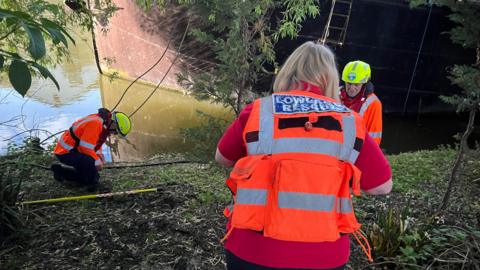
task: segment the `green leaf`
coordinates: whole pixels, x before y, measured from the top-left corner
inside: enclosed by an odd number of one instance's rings
[[[75,46],[75,42],[73,38],[59,25],[54,22],[47,19],[41,18],[43,19],[40,19],[42,26],[48,31],[54,42],[56,45],[60,40],[68,49],[68,45],[67,40],[65,36],[67,36]]]
[[[40,29],[24,23],[21,24],[29,36],[30,40],[28,49],[32,57],[36,60],[37,60],[43,57],[46,53],[45,42],[42,34]]]
[[[67,40],[61,31],[58,30],[53,28],[46,28],[53,40],[54,44],[59,44],[57,43],[61,42],[65,45],[64,46],[68,48],[68,44]]]
[[[41,74],[44,78],[50,78],[54,83],[57,88],[57,90],[61,90],[60,89],[58,82],[55,78],[50,72],[48,69],[39,64],[35,63],[33,65]]]
[[[15,17],[15,16],[11,11],[3,9],[0,9],[0,18],[2,18]]]
[[[6,17],[6,22],[5,20],[7,27],[10,27],[18,23],[19,19],[18,21],[18,18],[12,17]]]
[[[5,60],[3,56],[4,55],[0,55],[0,69],[3,68],[4,60]]]
[[[13,60],[13,61],[9,68],[9,79],[11,83],[15,90],[23,96],[25,96],[26,92],[30,88],[32,80],[30,72],[26,63],[17,60]]]

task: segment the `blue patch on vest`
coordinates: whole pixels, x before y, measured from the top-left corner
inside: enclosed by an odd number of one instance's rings
[[[274,114],[294,114],[299,113],[322,112],[349,112],[350,110],[346,107],[340,104],[316,98],[306,96],[294,95],[272,95],[273,100]]]

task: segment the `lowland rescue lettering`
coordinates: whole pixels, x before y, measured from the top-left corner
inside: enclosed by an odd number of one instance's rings
[[[274,100],[273,104],[274,108],[274,112],[277,114],[294,114],[299,113],[322,112],[332,111],[339,112],[349,112],[350,110],[346,107],[340,104],[335,103],[323,100],[305,96],[291,95],[276,95],[272,95]]]

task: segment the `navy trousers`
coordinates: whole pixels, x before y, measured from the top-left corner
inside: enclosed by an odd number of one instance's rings
[[[54,173],[69,181],[74,181],[86,186],[98,186],[100,177],[97,169],[95,165],[95,160],[91,157],[85,154],[79,152],[75,150],[70,151],[72,152],[66,154],[60,155],[56,155],[57,159],[62,163],[66,165],[70,166],[74,168],[74,170],[60,166],[52,166]]]

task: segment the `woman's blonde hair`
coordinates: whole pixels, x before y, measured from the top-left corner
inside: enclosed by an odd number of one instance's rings
[[[318,86],[324,91],[324,95],[340,102],[338,90],[339,84],[339,77],[333,52],[326,46],[309,41],[297,48],[288,58],[277,75],[274,83],[273,90],[275,92],[281,92],[296,89],[302,89],[302,81]]]

